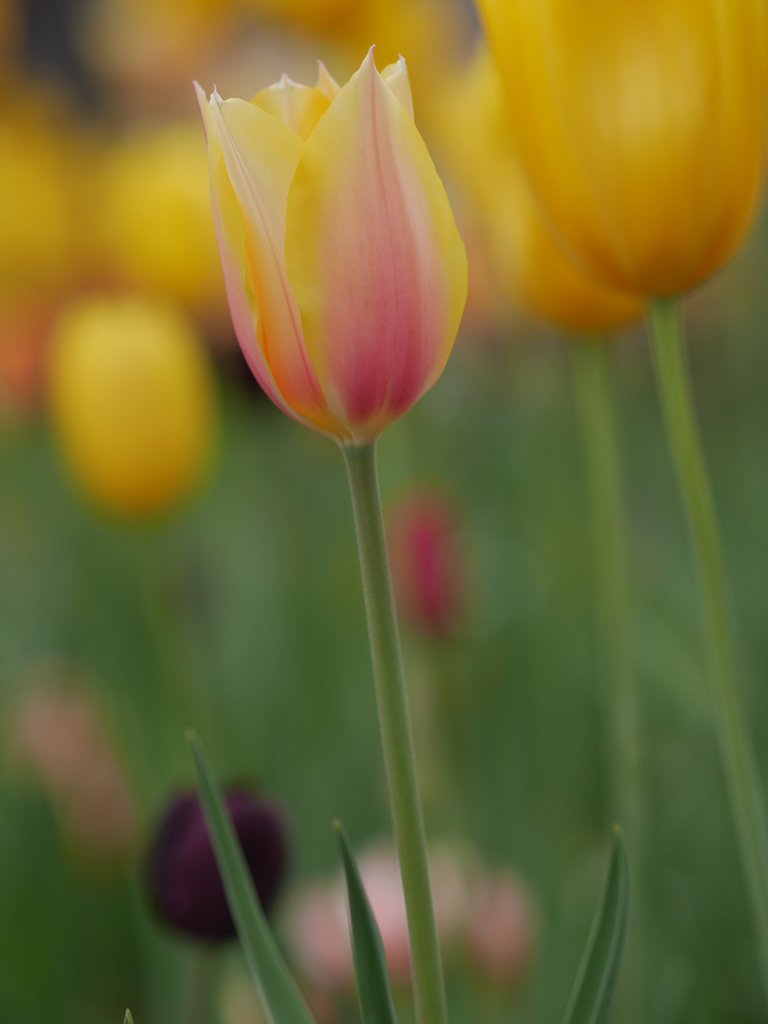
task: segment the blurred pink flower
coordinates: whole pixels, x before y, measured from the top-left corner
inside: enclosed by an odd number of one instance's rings
[[[54,803],[66,838],[78,853],[95,862],[106,863],[119,860],[133,848],[136,839],[137,823],[133,799],[124,773],[110,744],[106,729],[93,701],[67,678],[71,673],[66,668],[52,664],[37,670],[47,680],[28,689],[10,714],[6,723],[9,758],[13,767],[33,778]]]
[[[297,902],[289,922],[290,939],[303,969],[313,982],[331,990],[354,988],[354,971],[347,919],[346,896],[343,878],[334,882],[317,885],[307,889]],[[368,898],[380,929],[391,982],[395,987],[404,988],[410,985],[410,953],[405,906],[396,854],[391,843],[383,842],[370,847],[359,857],[359,867]],[[465,878],[451,850],[440,847],[430,852],[430,869],[439,941],[444,949],[458,940],[469,908]]]
[[[394,591],[400,614],[412,625],[433,636],[444,636],[456,628],[467,608],[468,574],[461,543],[459,517],[447,499],[435,494],[413,493],[402,500],[389,517],[390,551]]]
[[[531,897],[524,883],[513,872],[502,870],[492,875],[482,876],[476,881],[471,894],[470,906],[464,933],[467,952],[474,965],[487,980],[500,986],[513,986],[520,982],[527,972],[536,944],[536,918]]]

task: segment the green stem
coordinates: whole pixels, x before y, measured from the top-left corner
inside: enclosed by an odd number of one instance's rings
[[[179,1010],[178,1024],[206,1024],[210,1017],[213,992],[215,984],[218,962],[217,952],[212,949],[201,947],[193,950],[189,966],[189,971],[186,981]]]
[[[637,838],[639,775],[639,745],[637,731],[636,698],[632,667],[632,638],[621,476],[615,419],[611,401],[607,347],[603,344],[585,344],[573,346],[575,394],[580,424],[588,490],[597,620],[612,746],[610,762],[614,778],[612,815],[616,816],[633,844]]]
[[[587,483],[596,612],[607,740],[607,769],[612,782],[609,814],[624,828],[633,857],[632,933],[630,937],[630,972],[628,976],[627,1005],[633,1019],[643,1020],[642,1000],[644,995],[643,962],[642,880],[644,872],[642,787],[636,689],[633,668],[633,650],[624,508],[617,428],[611,395],[609,349],[604,342],[578,343],[572,346],[575,394]]]
[[[696,557],[701,593],[708,671],[714,689],[722,754],[744,872],[755,920],[763,981],[768,995],[768,836],[759,782],[739,705],[724,565],[713,499],[694,412],[683,329],[677,300],[657,300],[650,304],[649,311],[657,380],[669,439],[685,504]]]
[[[416,778],[411,727],[375,462],[374,444],[343,449],[349,479],[357,535],[381,735],[388,780],[392,818],[407,912],[416,1012],[419,1024],[448,1024],[440,958],[431,892],[423,820]]]

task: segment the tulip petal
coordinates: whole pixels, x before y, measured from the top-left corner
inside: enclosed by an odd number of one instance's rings
[[[289,185],[304,145],[300,137],[278,119],[258,107],[241,100],[222,101],[215,93],[207,107],[207,118],[212,197],[226,284],[238,339],[251,368],[276,404],[334,437],[343,439],[347,433],[330,415],[304,343],[298,306],[287,276],[284,259],[285,211]]]
[[[229,306],[236,335],[248,365],[262,388],[274,403],[285,412],[297,418],[283,398],[265,361],[256,337],[256,322],[258,314],[254,298],[245,284],[245,234],[236,201],[227,177],[220,146],[215,140],[210,144],[211,135],[208,99],[200,86],[194,83],[203,121],[206,139],[209,143],[209,168],[213,217],[219,247]]]
[[[414,116],[413,104],[406,62],[401,55],[398,61],[385,67],[381,73],[381,77],[411,116],[412,120]]]
[[[276,117],[304,140],[306,140],[319,119],[329,106],[331,100],[323,91],[294,82],[284,73],[280,82],[260,91],[253,99],[252,103]]]
[[[466,257],[443,186],[409,113],[378,74],[370,51],[360,69],[339,93],[305,144],[288,196],[285,251],[287,269],[301,313],[305,343],[330,410],[349,426],[355,444],[367,443],[425,392],[441,373],[450,352],[464,306],[467,280]]]
[[[322,60],[318,59],[318,77],[316,89],[321,92],[331,101],[336,97],[340,90],[340,86],[336,82],[329,73]]]

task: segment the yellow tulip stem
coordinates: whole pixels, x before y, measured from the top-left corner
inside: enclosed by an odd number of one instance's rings
[[[756,925],[763,982],[768,995],[768,833],[760,784],[739,704],[724,562],[712,494],[695,416],[682,320],[677,300],[656,300],[649,305],[657,381],[669,440],[686,509],[697,564],[701,595],[708,670],[713,685],[722,753],[743,868]]]
[[[634,1020],[643,1018],[642,923],[638,912],[642,905],[643,839],[642,788],[636,690],[633,668],[633,649],[621,466],[617,430],[610,385],[610,350],[605,342],[577,343],[572,346],[574,391],[580,430],[588,500],[596,616],[607,743],[606,774],[612,780],[610,815],[626,831],[633,861],[633,910],[630,940],[631,968],[629,979]]]
[[[343,448],[349,480],[357,536],[378,711],[395,838],[405,899],[410,940],[416,1016],[419,1024],[447,1024],[447,1012],[429,875],[424,824],[416,777],[412,735],[399,634],[397,623],[375,461],[376,449],[373,445]]]

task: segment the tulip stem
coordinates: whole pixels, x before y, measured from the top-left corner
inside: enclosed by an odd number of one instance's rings
[[[638,810],[639,748],[637,736],[636,701],[632,665],[632,638],[621,475],[615,418],[611,400],[607,346],[600,343],[573,346],[575,396],[580,425],[587,483],[597,622],[603,673],[607,686],[606,694],[612,738],[611,768],[615,775],[611,815],[616,817],[632,841],[636,839],[635,818]]]
[[[643,1020],[642,1002],[644,993],[642,961],[643,933],[641,917],[643,862],[643,817],[637,699],[633,667],[633,648],[621,466],[617,430],[610,383],[609,346],[601,341],[572,345],[575,398],[580,429],[588,498],[597,632],[598,636],[607,747],[606,769],[611,781],[609,812],[612,820],[620,823],[628,838],[635,868],[632,915],[630,998],[634,1019]]]
[[[391,810],[408,920],[416,1014],[419,1024],[447,1024],[447,1014],[428,866],[424,825],[416,778],[411,727],[375,461],[376,449],[373,445],[343,448],[349,480],[357,536],[380,728],[389,788]]]
[[[701,596],[708,671],[714,691],[722,755],[744,873],[755,919],[763,981],[768,995],[768,834],[760,785],[739,704],[724,562],[712,494],[696,421],[680,310],[677,300],[656,300],[648,306],[657,380],[669,440],[686,509],[697,565]]]

